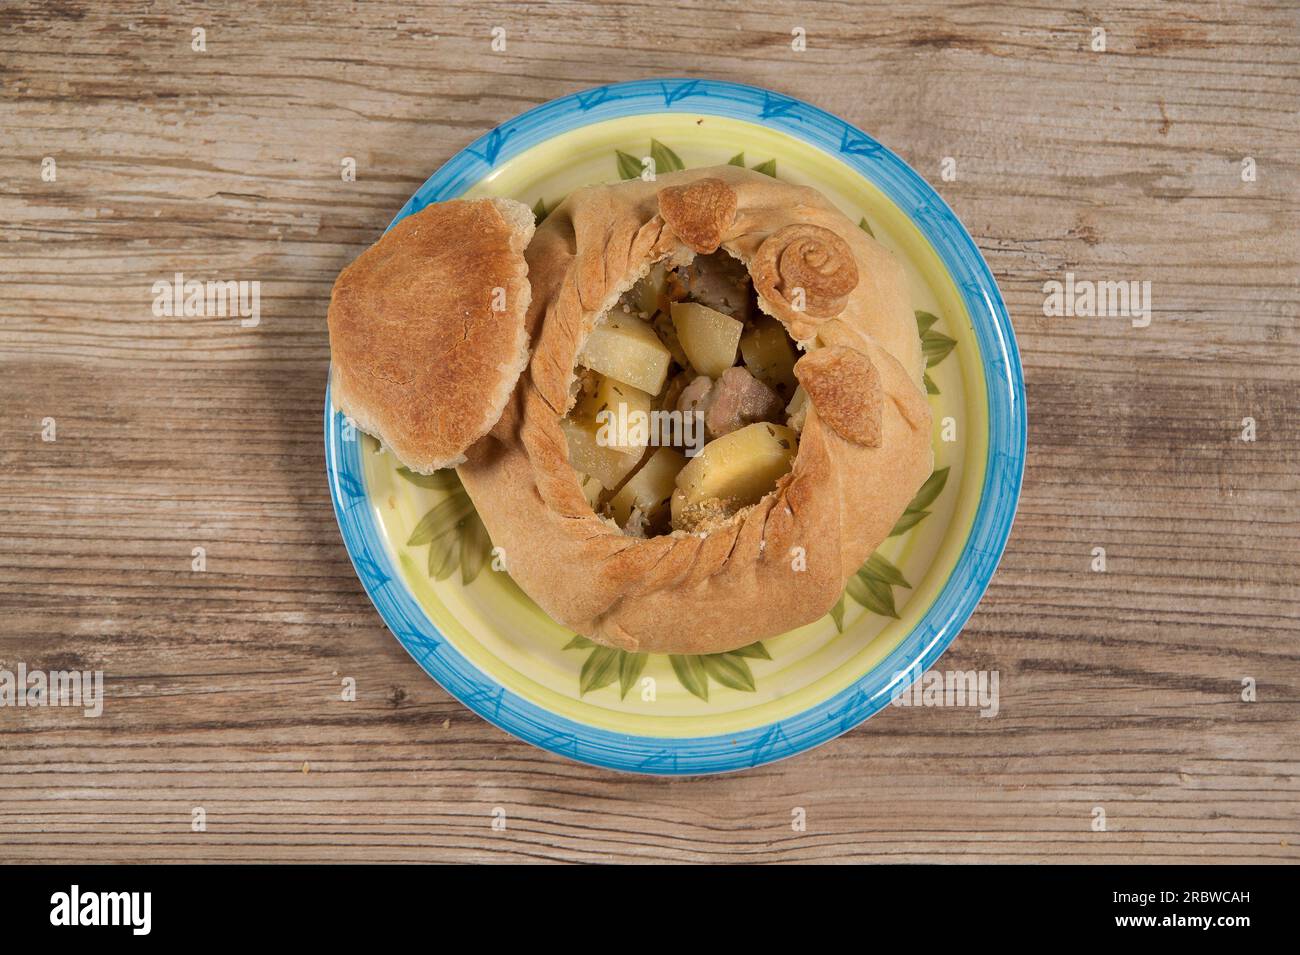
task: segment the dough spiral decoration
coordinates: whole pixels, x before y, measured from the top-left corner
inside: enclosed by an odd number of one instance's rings
[[[849,295],[859,284],[859,271],[850,247],[840,236],[823,227],[807,224],[794,224],[783,228],[769,236],[759,248],[751,269],[756,289],[769,302],[792,312],[818,318],[830,318],[842,311]],[[796,289],[803,289],[803,308],[798,307]]]

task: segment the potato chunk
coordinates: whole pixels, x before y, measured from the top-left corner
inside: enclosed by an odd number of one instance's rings
[[[561,423],[568,442],[570,464],[579,472],[593,478],[605,489],[614,489],[634,469],[639,460],[639,456],[624,453],[613,448],[601,445],[597,438],[597,427],[594,423],[566,418]]]
[[[605,322],[593,329],[583,346],[578,358],[579,364],[608,377],[656,396],[662,389],[671,359],[670,353],[648,323],[626,313],[611,313]]]
[[[654,317],[651,323],[661,341],[669,350],[673,360],[683,369],[689,366],[690,362],[682,347],[669,312],[660,310]]]
[[[686,504],[696,504],[711,498],[735,501],[740,507],[755,503],[773,488],[777,479],[790,470],[797,451],[798,437],[794,429],[765,422],[757,422],[718,438],[706,445],[678,474],[676,484],[684,492]]]
[[[603,444],[618,451],[640,457],[649,442],[648,418],[654,399],[652,395],[606,376],[597,376],[591,388],[582,395],[571,413],[573,418],[599,427],[602,423],[600,418],[601,412],[610,412],[613,417],[608,420],[609,429],[606,433],[610,438]]]
[[[797,385],[793,370],[796,359],[794,345],[782,324],[778,320],[764,315],[740,339],[740,350],[745,365],[753,376],[763,382],[783,396],[790,396]]]
[[[682,347],[693,368],[701,374],[714,378],[720,377],[725,370],[735,364],[736,352],[743,329],[742,323],[708,307],[690,302],[676,302],[671,307],[672,320]]]
[[[658,263],[652,266],[648,274],[640,280],[634,288],[635,305],[648,317],[654,316],[663,306],[666,301],[665,285],[666,281],[666,269],[664,263]]]
[[[647,460],[640,470],[630,478],[613,498],[611,502],[613,517],[621,527],[626,524],[634,507],[639,509],[649,522],[653,522],[660,516],[674,489],[676,476],[686,463],[685,456],[670,448],[658,448]]]

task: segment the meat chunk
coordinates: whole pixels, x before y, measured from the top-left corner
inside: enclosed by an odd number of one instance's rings
[[[710,439],[738,430],[746,425],[761,421],[776,421],[783,408],[783,403],[773,390],[750,374],[743,366],[735,366],[726,370],[710,392],[705,421]]]
[[[742,321],[750,319],[753,306],[752,282],[744,264],[726,252],[721,250],[711,254],[697,256],[690,265],[681,270],[685,291],[690,299]]]
[[[685,415],[697,410],[703,414],[707,407],[709,397],[713,387],[713,381],[708,376],[700,375],[695,378],[682,390],[677,402],[677,409]]]
[[[755,378],[743,366],[735,366],[728,369],[716,383],[705,376],[696,377],[683,391],[678,400],[678,409],[684,413],[700,412],[704,415],[706,431],[709,441],[758,421],[776,421],[783,409],[783,403],[773,390]]]
[[[683,433],[686,443],[695,447],[695,451],[699,450],[707,439],[705,416],[709,398],[714,383],[708,376],[700,375],[691,380],[681,391],[676,403],[677,410],[681,412],[683,419]]]

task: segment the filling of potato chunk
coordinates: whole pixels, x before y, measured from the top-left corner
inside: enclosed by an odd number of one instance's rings
[[[597,322],[578,355],[573,406],[562,423],[569,447],[569,460],[593,509],[633,536],[647,537],[674,531],[707,532],[763,498],[792,467],[806,410],[806,398],[793,376],[798,350],[781,323],[758,310],[752,283],[743,263],[721,250],[674,269],[658,264]]]

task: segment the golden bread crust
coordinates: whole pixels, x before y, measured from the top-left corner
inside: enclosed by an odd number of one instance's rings
[[[426,473],[462,462],[465,450],[493,426],[528,360],[525,316],[532,297],[523,251],[533,236],[533,216],[526,206],[511,200],[486,199],[440,202],[401,220],[344,270],[335,283],[328,312],[334,403],[362,429],[376,436],[414,471]]]
[[[859,272],[849,245],[831,230],[815,225],[800,223],[784,227],[766,238],[760,247],[751,265],[751,272],[757,291],[783,314],[795,316],[801,313],[817,318],[827,318],[842,312],[848,296],[859,283]]]
[[[868,447],[879,448],[882,440],[881,424],[883,397],[879,374],[870,359],[860,351],[839,346],[825,346],[808,353],[795,364],[794,374],[807,393],[820,418],[846,440]]]
[[[734,221],[737,208],[737,197],[734,190],[720,179],[704,178],[679,186],[671,186],[661,189],[657,196],[660,215],[675,235],[692,250],[700,254],[708,254],[717,250],[724,236]]]

